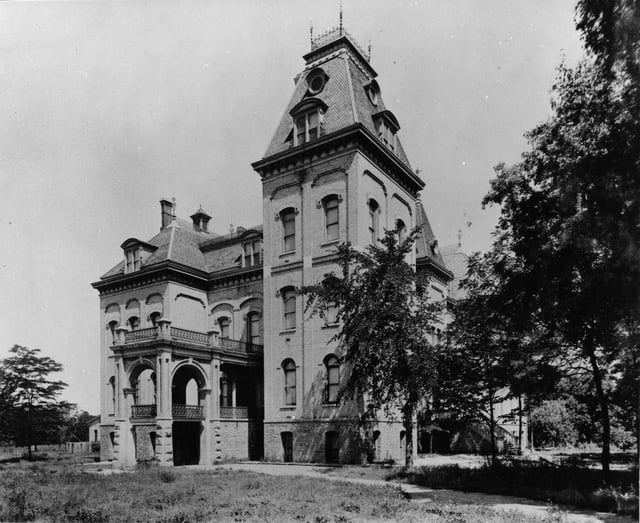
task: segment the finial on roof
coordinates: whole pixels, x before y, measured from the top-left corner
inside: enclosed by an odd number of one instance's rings
[[[311,18],[310,20],[310,41],[312,45],[313,43],[313,23]]]
[[[340,2],[339,21],[340,36],[341,34],[342,36],[343,28],[343,9],[342,0]]]
[[[457,236],[458,238],[458,247],[461,247],[462,234],[462,230],[460,229],[459,228]]]
[[[175,220],[176,218],[176,198],[174,197],[172,197],[172,219]]]
[[[371,45],[371,41],[369,41],[368,48],[368,54],[367,59],[370,63],[371,59],[371,51],[372,47]]]

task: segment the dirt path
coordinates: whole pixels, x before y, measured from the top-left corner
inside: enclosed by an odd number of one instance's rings
[[[215,468],[224,468],[232,470],[243,470],[274,475],[300,475],[324,479],[332,481],[343,481],[380,486],[398,485],[407,495],[410,499],[420,503],[438,502],[443,503],[486,505],[499,510],[515,510],[525,514],[542,518],[557,514],[560,520],[572,523],[595,523],[599,522],[616,523],[625,523],[634,521],[628,516],[619,516],[609,513],[599,513],[591,511],[563,510],[550,509],[548,505],[523,498],[439,489],[432,489],[415,485],[396,482],[390,482],[380,479],[370,479],[341,475],[341,469],[307,465],[273,464],[248,462],[242,463],[216,465]]]

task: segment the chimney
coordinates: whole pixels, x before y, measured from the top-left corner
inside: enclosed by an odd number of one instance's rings
[[[173,204],[170,200],[166,199],[160,199],[161,211],[161,230],[162,230],[171,224],[173,217]]]
[[[193,227],[196,232],[201,232],[208,233],[208,223],[211,218],[201,207],[191,216],[193,223]]]

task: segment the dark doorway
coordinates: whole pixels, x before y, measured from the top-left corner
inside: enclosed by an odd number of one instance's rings
[[[325,459],[326,463],[339,463],[339,445],[338,432],[330,431],[325,434]]]
[[[173,446],[173,457],[175,466],[186,465],[191,465],[198,464],[200,460],[200,440],[201,424],[198,422],[174,422],[172,430]]]
[[[293,462],[293,436],[292,432],[282,432],[281,437],[283,449],[283,462]]]

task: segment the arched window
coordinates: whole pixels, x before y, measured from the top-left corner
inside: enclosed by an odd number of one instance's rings
[[[326,377],[325,400],[326,403],[337,403],[339,398],[340,384],[340,364],[338,358],[334,355],[330,355],[326,357],[324,362],[325,366]]]
[[[247,342],[253,345],[261,345],[260,321],[260,317],[258,312],[252,312],[247,315]]]
[[[293,360],[289,359],[284,362],[282,366],[284,373],[284,383],[285,405],[296,405],[296,368],[295,364]]]
[[[116,343],[116,334],[115,330],[118,326],[118,322],[114,320],[113,320],[108,323],[108,328],[110,332],[112,345]]]
[[[281,294],[283,302],[283,324],[285,330],[294,330],[296,327],[296,294],[294,288],[287,288],[282,291]]]
[[[282,223],[283,235],[283,252],[288,252],[295,251],[295,210],[291,208],[281,211],[280,218]]]
[[[406,226],[404,222],[400,219],[399,219],[397,220],[396,221],[396,230],[398,237],[398,241],[400,244],[404,242],[406,238]]]
[[[157,311],[152,313],[149,316],[149,320],[151,324],[151,325],[155,327],[157,325],[157,321],[160,319],[161,315],[161,313]]]
[[[227,317],[221,317],[218,321],[220,332],[219,337],[222,338],[228,339],[230,336],[230,319]]]
[[[140,325],[140,321],[139,317],[135,316],[130,316],[127,321],[131,330],[133,331],[138,329]]]
[[[368,227],[370,236],[370,243],[373,244],[378,240],[378,236],[379,224],[378,218],[379,214],[379,205],[374,199],[370,199],[368,203],[369,215],[369,223]]]
[[[112,376],[109,378],[107,392],[108,390],[108,404],[109,414],[114,414],[115,412],[116,393],[115,386],[115,378],[116,377]]]
[[[339,199],[337,195],[331,195],[324,198],[323,202],[325,222],[325,241],[331,241],[339,239]]]

